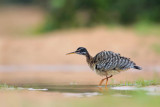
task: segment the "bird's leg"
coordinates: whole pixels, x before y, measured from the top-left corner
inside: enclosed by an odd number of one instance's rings
[[[107,76],[106,81],[105,88],[107,88],[108,81],[108,77]]]
[[[112,77],[112,75],[108,77],[106,75],[106,81],[105,88],[107,88],[108,80],[108,79]]]
[[[105,78],[101,80],[99,84],[99,86],[101,86],[104,80],[108,78]]]

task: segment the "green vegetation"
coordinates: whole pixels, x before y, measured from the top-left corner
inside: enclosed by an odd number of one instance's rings
[[[157,44],[154,44],[151,46],[152,50],[159,54],[160,54],[160,44],[156,43]]]
[[[141,0],[143,1],[135,0],[49,0],[48,6],[49,16],[48,16],[44,25],[41,30],[43,32],[52,30],[57,29],[65,28],[80,27],[84,26],[88,27],[96,25],[113,24],[131,25],[136,23],[139,22],[143,21],[155,23],[157,24],[160,23],[160,2],[157,0]],[[141,27],[141,29],[139,30],[148,29],[143,26],[137,25],[137,27]]]
[[[146,80],[140,79],[138,80],[137,80],[133,82],[126,81],[125,83],[116,84],[112,84],[109,86],[130,86],[143,87],[153,85],[160,85],[160,81],[158,80]]]
[[[137,32],[141,34],[142,34],[142,36],[154,35],[159,36],[160,36],[160,29],[159,31],[160,27],[160,24],[153,23],[148,21],[140,21],[142,22],[137,22],[137,23],[133,25],[133,27],[135,30]]]
[[[138,80],[136,81],[135,82],[135,86],[140,87],[148,86],[153,85],[160,85],[160,81],[154,80]]]
[[[31,4],[36,3],[37,0],[1,0],[0,3],[0,5],[5,4],[25,4],[26,6],[26,4],[30,5]]]
[[[12,89],[10,88],[16,88],[14,86],[10,86],[6,84],[0,84],[0,89],[10,89],[8,88]]]
[[[148,32],[159,34],[160,34],[159,30],[160,26],[160,1],[158,0],[48,0],[44,1],[36,0],[2,0],[0,3],[1,5],[6,4],[18,4],[29,5],[33,5],[35,4],[40,6],[48,12],[46,19],[42,25],[40,26],[36,32],[45,32],[57,29],[69,28],[80,27],[89,27],[97,25],[134,25],[136,29],[140,32],[144,32],[148,35]]]

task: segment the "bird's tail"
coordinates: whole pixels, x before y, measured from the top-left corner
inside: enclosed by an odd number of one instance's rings
[[[137,67],[135,64],[134,69],[142,70],[142,68],[138,66]]]

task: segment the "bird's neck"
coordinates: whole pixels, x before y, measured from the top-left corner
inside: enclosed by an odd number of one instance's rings
[[[90,64],[93,58],[87,51],[87,54],[84,56],[86,56],[86,60],[88,64]]]

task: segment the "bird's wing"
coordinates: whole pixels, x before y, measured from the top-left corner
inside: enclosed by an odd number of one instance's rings
[[[96,64],[95,68],[99,70],[105,71],[112,70],[122,70],[130,68],[134,66],[135,64],[132,60],[131,62],[129,58],[127,58],[120,56],[120,55],[119,53],[115,53],[111,51],[103,51],[99,53],[94,57],[95,66]]]

